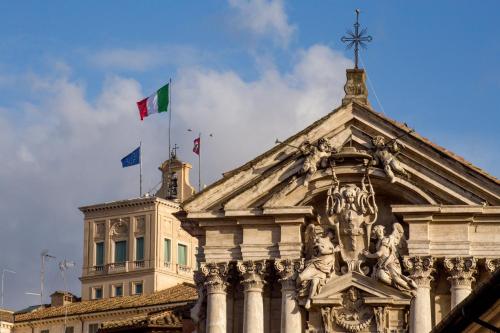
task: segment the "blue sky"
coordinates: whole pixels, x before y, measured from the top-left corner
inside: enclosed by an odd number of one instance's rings
[[[499,132],[500,72],[500,27],[497,22],[500,5],[497,1],[482,1],[479,5],[470,1],[263,1],[223,0],[217,1],[49,1],[0,1],[0,152],[6,161],[0,171],[0,267],[18,271],[16,278],[8,276],[5,306],[16,309],[38,301],[23,293],[38,290],[39,251],[46,247],[60,259],[67,257],[81,266],[82,248],[82,217],[76,207],[88,204],[137,196],[137,169],[120,169],[120,160],[142,140],[144,148],[145,188],[153,188],[161,179],[156,167],[167,157],[167,117],[157,116],[140,121],[134,103],[173,78],[173,141],[181,146],[180,157],[195,164],[191,148],[193,137],[186,128],[215,136],[202,142],[204,155],[203,183],[210,184],[222,174],[272,146],[276,137],[286,138],[336,107],[340,103],[346,68],[352,65],[352,51],[346,51],[339,38],[352,26],[355,8],[361,8],[361,23],[375,39],[361,55],[382,107],[377,102],[370,87],[370,99],[374,108],[397,120],[408,123],[424,136],[462,156],[496,176],[500,174]],[[63,288],[55,262],[47,267],[48,291]],[[70,288],[79,295],[79,270],[70,273]]]

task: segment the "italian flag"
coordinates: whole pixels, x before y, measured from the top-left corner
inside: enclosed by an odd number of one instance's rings
[[[162,87],[149,97],[145,98],[137,103],[140,115],[141,121],[146,117],[152,114],[157,113],[166,112],[168,111],[169,97],[169,84]]]

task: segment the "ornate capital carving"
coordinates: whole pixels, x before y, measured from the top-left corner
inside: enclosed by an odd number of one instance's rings
[[[496,270],[500,268],[500,258],[493,258],[495,259],[490,258],[486,258],[485,261],[485,266],[486,270],[490,273],[494,273]]]
[[[200,269],[203,274],[205,278],[204,284],[207,289],[207,293],[225,293],[227,285],[227,276],[229,268],[228,263],[203,263]]]
[[[304,265],[303,260],[299,259],[276,259],[274,263],[274,267],[278,274],[280,278],[279,280],[282,284],[283,288],[291,289],[295,289],[295,281],[297,277],[299,272],[302,270]]]
[[[238,271],[241,275],[243,279],[242,284],[244,285],[245,291],[262,291],[265,283],[264,279],[267,273],[267,267],[268,261],[264,260],[255,261],[251,260],[245,261],[238,261],[236,266]]]
[[[451,283],[453,287],[466,287],[471,288],[471,283],[475,280],[474,276],[477,272],[476,265],[477,267],[477,259],[473,257],[454,257],[452,258],[445,258],[444,263],[444,268],[448,271],[449,275],[448,279]]]
[[[410,274],[410,278],[416,283],[418,287],[430,287],[430,282],[435,278],[431,275],[435,272],[434,263],[434,259],[430,256],[412,256],[414,257],[405,256],[403,260],[404,267],[408,272]]]

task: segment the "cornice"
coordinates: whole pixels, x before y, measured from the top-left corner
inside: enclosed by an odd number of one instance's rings
[[[146,197],[144,198],[138,198],[116,201],[86,206],[79,207],[79,210],[83,212],[84,214],[96,212],[100,212],[122,208],[138,207],[142,207],[155,204],[159,204],[176,210],[180,210],[180,204],[167,200],[156,197]]]

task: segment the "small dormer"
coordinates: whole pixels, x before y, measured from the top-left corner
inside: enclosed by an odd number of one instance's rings
[[[54,307],[62,306],[67,305],[79,300],[76,296],[69,292],[59,291],[55,291],[54,293],[50,295],[51,299],[51,306]]]

